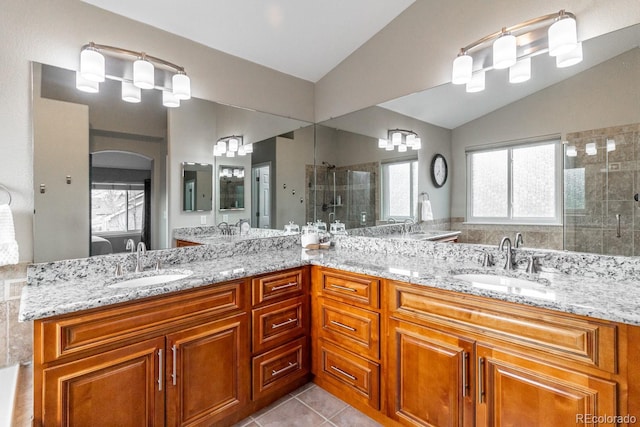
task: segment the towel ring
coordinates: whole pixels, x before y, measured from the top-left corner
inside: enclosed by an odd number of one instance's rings
[[[9,205],[11,205],[12,199],[11,193],[5,185],[0,184],[0,189],[4,190],[7,194],[9,199],[7,203]]]
[[[430,197],[428,192],[423,192],[419,194],[421,195],[419,196],[426,196],[426,199],[427,201],[430,200]]]

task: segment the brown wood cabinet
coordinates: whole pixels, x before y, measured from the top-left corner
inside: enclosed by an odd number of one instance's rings
[[[176,247],[199,246],[200,245],[199,243],[178,239],[175,240]]]

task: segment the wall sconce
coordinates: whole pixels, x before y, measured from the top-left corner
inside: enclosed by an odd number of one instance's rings
[[[157,89],[163,91],[163,104],[167,107],[178,107],[181,100],[188,100],[191,96],[190,80],[182,67],[160,58],[154,57],[142,52],[137,52],[126,49],[110,46],[90,43],[82,47],[80,58],[80,67],[76,75],[76,86],[78,90],[96,94],[99,90],[99,83],[108,79],[122,82],[122,99],[127,102],[138,103],[141,99],[140,89]],[[131,73],[125,72],[120,75],[113,75],[107,74],[106,69],[105,55],[110,56],[114,62],[125,59],[132,62]],[[166,70],[172,73],[171,80],[171,87],[156,86],[156,68]],[[117,69],[121,67],[111,67]]]
[[[566,147],[566,156],[569,157],[576,157],[577,155],[577,150],[576,146],[572,145]]]
[[[586,154],[589,155],[595,155],[597,154],[597,150],[596,143],[594,142],[592,143],[587,143],[586,146]]]
[[[419,150],[421,147],[421,140],[416,133],[410,130],[396,129],[388,130],[388,139],[378,139],[378,147],[386,150],[387,151],[393,151],[397,148],[399,152],[405,152],[410,148],[413,150]]]
[[[486,36],[462,48],[453,62],[452,79],[452,84],[467,84],[466,92],[478,92],[484,90],[484,75],[476,78],[476,75],[492,69],[502,69],[509,68],[509,83],[520,83],[531,79],[531,58],[546,52],[555,57],[557,68],[567,67],[582,62],[582,45],[577,41],[576,20],[574,14],[562,10],[557,13],[549,14],[508,27],[503,27],[500,31]]]
[[[249,143],[245,144],[242,136],[231,135],[233,136],[227,136],[219,139],[215,145],[213,151],[215,157],[226,155],[226,157],[235,157],[236,153],[239,156],[244,156],[253,152],[253,144]]]
[[[606,142],[606,148],[607,152],[615,151],[616,147],[616,144],[614,139],[607,139]]]

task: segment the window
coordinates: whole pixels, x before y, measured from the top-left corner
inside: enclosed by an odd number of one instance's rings
[[[559,140],[552,140],[471,151],[467,152],[468,201],[467,206],[468,213],[467,220],[473,222],[560,223],[561,199],[561,145]]]
[[[382,184],[383,188],[382,203],[382,219],[385,220],[390,217],[398,219],[414,218],[416,211],[418,192],[418,160],[406,160],[401,162],[386,163],[382,165]]]
[[[113,185],[110,189],[103,188],[107,185],[100,185],[101,188],[92,188],[91,193],[91,226],[92,232],[97,233],[141,231],[142,227],[144,212],[144,189],[142,185]]]

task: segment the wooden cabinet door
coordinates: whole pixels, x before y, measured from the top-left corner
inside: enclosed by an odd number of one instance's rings
[[[391,319],[389,325],[389,368],[388,388],[389,396],[388,405],[390,417],[404,424],[428,426],[474,426],[474,391],[471,381],[475,372],[470,362],[473,355],[473,342],[429,328]]]
[[[478,426],[514,426],[523,427],[552,426],[557,427],[594,425],[592,421],[594,416],[613,416],[617,413],[616,383],[544,364],[539,361],[478,345],[477,349],[478,383],[478,393],[477,416]]]
[[[211,425],[240,409],[248,403],[250,384],[250,371],[248,321],[246,313],[206,324],[175,333],[167,336],[166,392],[167,418],[167,426],[182,426]]]
[[[164,389],[163,379],[164,337],[160,337],[43,370],[43,390],[45,406],[42,425],[50,426],[90,426],[94,427],[127,426],[164,426]],[[34,420],[35,425],[39,425],[39,420]]]

